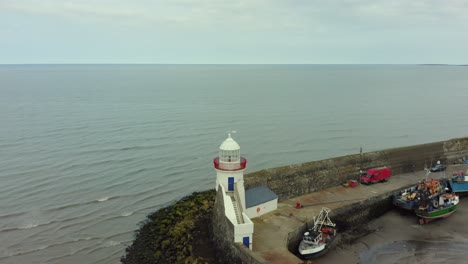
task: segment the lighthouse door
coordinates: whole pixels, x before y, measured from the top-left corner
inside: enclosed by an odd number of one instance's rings
[[[228,191],[234,191],[234,177],[228,177]]]
[[[248,235],[247,237],[243,237],[243,244],[247,247],[249,248],[250,247],[250,243]]]

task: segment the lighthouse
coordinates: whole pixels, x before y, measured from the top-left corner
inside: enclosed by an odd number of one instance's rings
[[[230,132],[227,139],[219,146],[219,156],[213,159],[215,169],[217,174],[216,183],[216,190],[218,190],[220,184],[223,186],[227,193],[238,196],[243,210],[245,210],[245,193],[243,173],[246,168],[247,160],[240,156],[240,145],[232,138]]]
[[[225,228],[220,232],[226,232],[233,235],[234,242],[242,243],[248,248],[252,250],[253,244],[254,223],[250,220],[277,209],[278,196],[266,186],[258,186],[250,188],[246,191],[244,185],[244,171],[246,168],[247,160],[240,155],[240,145],[228,133],[228,137],[222,143],[219,148],[219,155],[213,161],[216,172],[216,186],[217,196],[215,205],[219,209],[221,207],[224,212],[222,217],[216,218],[221,222],[220,226]]]

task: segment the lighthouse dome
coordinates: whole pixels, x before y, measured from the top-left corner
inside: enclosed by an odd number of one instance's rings
[[[214,159],[214,164],[216,169],[221,170],[231,171],[244,170],[246,167],[247,159],[240,157],[240,147],[238,143],[231,137],[231,134],[228,134],[228,138],[224,140],[224,142],[220,145],[219,152],[219,156]]]
[[[232,162],[239,163],[240,161],[240,147],[238,143],[231,137],[231,134],[228,134],[228,138],[221,144],[219,151],[219,158],[220,162],[226,162],[230,163]]]
[[[221,144],[220,149],[220,150],[229,151],[240,150],[240,147],[238,143],[232,138],[230,134],[229,134],[227,139]]]

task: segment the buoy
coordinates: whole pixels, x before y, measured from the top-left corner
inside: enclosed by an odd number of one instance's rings
[[[296,209],[301,209],[302,207],[301,208],[301,204],[298,200],[298,202],[296,202]]]

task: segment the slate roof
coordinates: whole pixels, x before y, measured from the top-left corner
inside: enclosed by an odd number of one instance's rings
[[[246,208],[248,208],[267,202],[278,198],[278,195],[277,195],[266,186],[259,186],[246,190],[245,194],[246,204]]]

